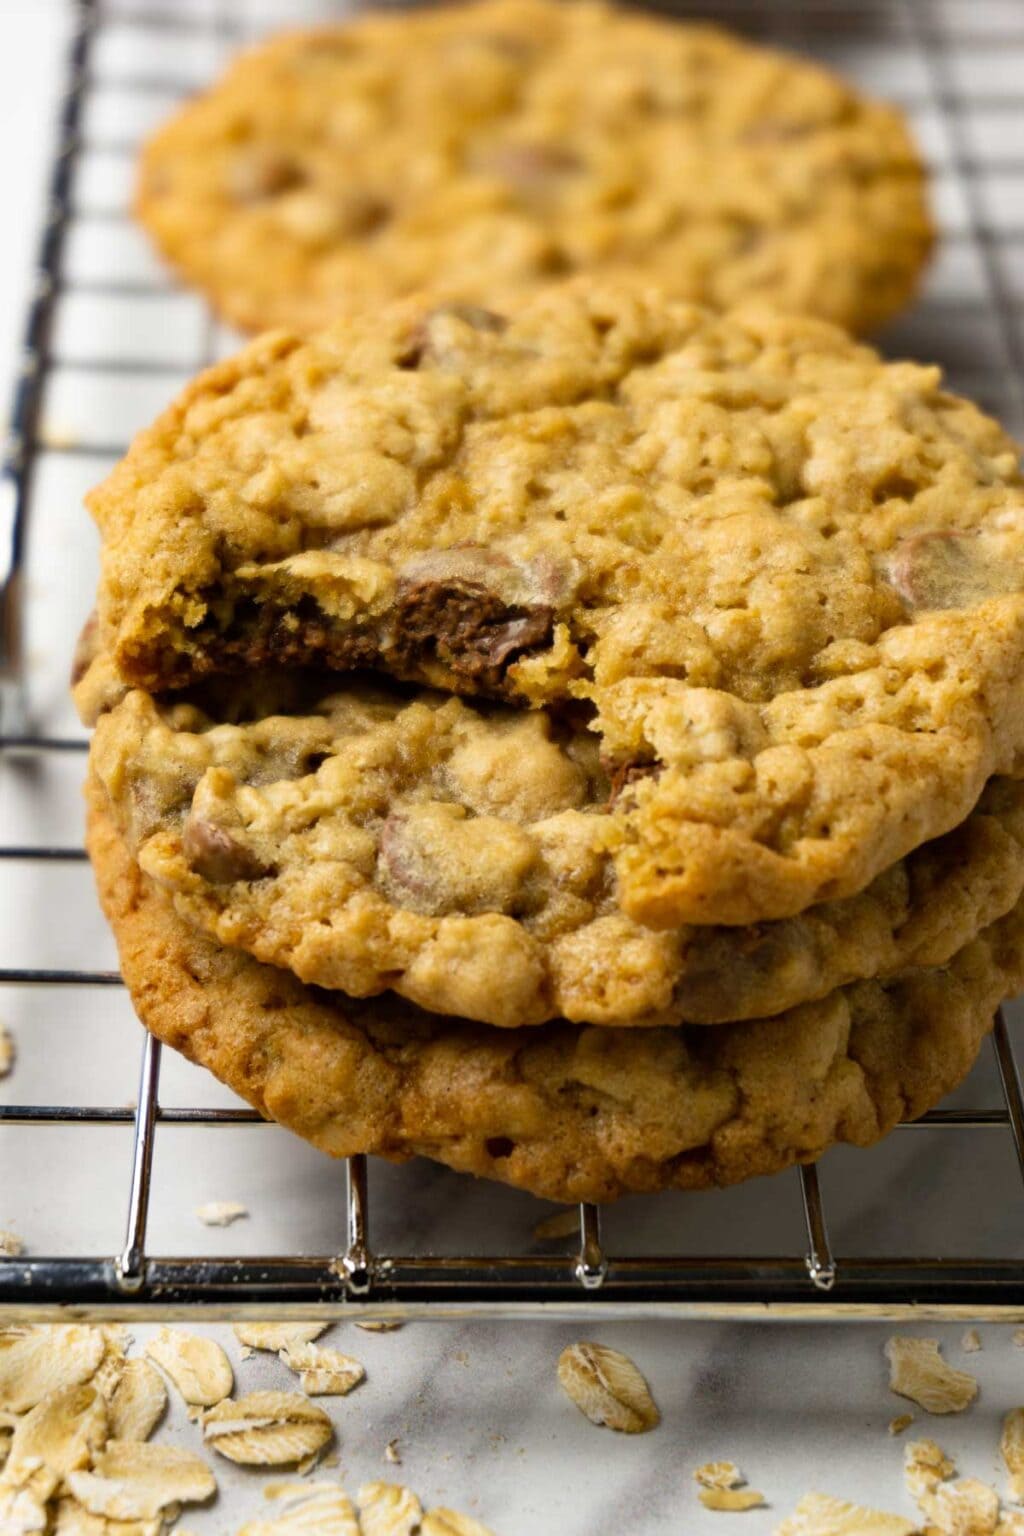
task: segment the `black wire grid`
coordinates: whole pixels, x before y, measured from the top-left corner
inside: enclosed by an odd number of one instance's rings
[[[806,1244],[803,1252],[763,1258],[606,1256],[597,1206],[580,1205],[576,1251],[552,1257],[526,1253],[447,1257],[373,1253],[365,1157],[347,1160],[344,1197],[344,1236],[338,1252],[316,1257],[155,1257],[145,1243],[157,1128],[230,1127],[264,1123],[251,1110],[164,1106],[159,1101],[161,1046],[145,1035],[135,1106],[0,1104],[0,1125],[24,1126],[30,1138],[55,1125],[131,1125],[133,1141],[124,1246],[111,1257],[0,1257],[0,1317],[53,1317],[62,1309],[127,1316],[186,1310],[233,1317],[272,1309],[301,1316],[314,1303],[338,1315],[489,1313],[539,1314],[740,1316],[1024,1316],[1024,1267],[1018,1259],[865,1258],[833,1256],[816,1168],[797,1170]],[[123,278],[73,279],[65,269],[66,241],[76,221],[122,221],[126,215],[83,207],[74,183],[83,157],[91,151],[130,156],[135,144],[83,135],[87,100],[104,91],[174,99],[193,87],[161,69],[161,39],[172,34],[240,40],[246,1],[158,6],[77,0],[67,85],[0,491],[0,508],[12,519],[11,562],[0,596],[0,758],[85,752],[83,739],[36,733],[26,700],[22,626],[24,559],[34,471],[39,453],[70,451],[41,432],[43,394],[53,368],[73,366],[83,382],[127,368],[115,355],[68,363],[54,353],[55,318],[69,293],[111,300],[171,292],[171,283]],[[956,315],[970,333],[994,325],[995,351],[983,368],[968,354],[966,368],[974,393],[1019,431],[1024,425],[1024,309],[1009,276],[1015,256],[1024,256],[1024,228],[989,218],[983,178],[990,169],[975,151],[967,117],[974,101],[956,77],[956,49],[1024,49],[1024,10],[999,0],[879,0],[854,6],[833,0],[788,5],[742,0],[702,6],[685,1],[661,7],[679,13],[702,12],[760,35],[817,51],[869,39],[911,50],[927,88],[925,101],[903,98],[903,105],[934,111],[947,138],[949,169],[963,208],[959,226],[948,238],[976,259],[984,281],[981,299],[955,301]],[[1011,1136],[1024,1179],[1024,1101],[1010,1033],[1000,1013],[992,1037],[1004,1104],[992,1111],[936,1110],[915,1123],[954,1135],[993,1130]],[[109,77],[95,66],[97,43],[109,23],[141,29],[152,36],[152,69]],[[122,986],[116,972],[0,967],[0,985],[72,989]],[[0,861],[81,861],[82,848],[4,846]],[[987,88],[981,101],[987,114],[1024,113],[1024,95]],[[124,443],[74,442],[73,453],[108,460],[124,452]],[[174,375],[182,370],[155,358],[131,360],[131,374]],[[214,322],[208,319],[196,368],[207,365],[217,352]],[[998,169],[1024,171],[1003,156]]]

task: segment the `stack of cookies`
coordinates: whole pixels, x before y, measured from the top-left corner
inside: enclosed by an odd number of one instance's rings
[[[836,1140],[865,1144],[934,1104],[969,1071],[1000,1000],[1024,981],[1024,488],[1015,445],[972,405],[943,392],[937,368],[888,362],[809,309],[860,328],[908,298],[930,242],[919,167],[898,119],[817,71],[702,29],[540,0],[504,0],[288,37],[250,56],[152,141],[143,164],[139,211],[171,259],[241,323],[287,322],[193,382],[89,499],[104,540],[98,612],[81,661],[77,701],[95,730],[89,767],[90,852],[135,1005],[148,1028],[329,1154],[423,1155],[563,1201],[735,1181],[815,1157]]]

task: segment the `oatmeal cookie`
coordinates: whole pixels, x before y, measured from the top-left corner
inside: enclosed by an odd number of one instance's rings
[[[825,323],[751,310],[722,317],[632,285],[577,282],[546,292],[508,321],[477,310],[400,305],[371,319],[340,322],[308,342],[273,334],[196,380],[89,499],[104,536],[99,639],[123,680],[156,692],[215,672],[312,663],[377,669],[443,689],[537,706],[571,701],[592,710],[604,760],[620,791],[608,827],[623,910],[648,926],[761,922],[855,893],[907,851],[963,821],[991,775],[1011,772],[1024,739],[1024,490],[1016,445],[972,405],[942,391],[939,369],[885,361]]]
[[[604,836],[612,788],[599,763],[597,738],[576,723],[435,694],[408,695],[357,681],[345,686],[293,674],[232,683],[204,702],[157,701],[137,690],[98,722],[90,764],[109,797],[112,816],[144,872],[171,895],[176,912],[218,941],[295,972],[303,981],[364,997],[391,988],[426,1009],[511,1028],[555,1018],[611,1026],[726,1022],[774,1014],[850,982],[914,966],[939,965],[1017,902],[1024,888],[1024,783],[994,779],[965,823],[884,871],[862,894],[751,928],[691,927],[655,933],[621,912]]]
[[[117,935],[124,977],[142,1021],[157,1037],[206,1067],[262,1112],[336,1157],[367,1151],[397,1161],[417,1154],[560,1201],[608,1200],[624,1193],[731,1183],[814,1159],[837,1140],[868,1146],[896,1124],[933,1106],[969,1072],[1001,998],[1018,988],[1024,975],[1024,910],[1019,906],[965,947],[943,968],[910,970],[891,981],[858,983],[773,1019],[709,1029],[610,1030],[558,1024],[515,1033],[429,1015],[394,997],[361,1003],[305,986],[292,976],[211,941],[178,917],[168,899],[142,874],[105,813],[102,792],[93,784],[89,844],[103,904]]]
[[[922,164],[899,112],[867,99],[810,62],[762,49],[709,27],[680,24],[598,4],[489,0],[482,4],[365,15],[343,26],[286,34],[242,55],[214,87],[183,107],[143,150],[135,211],[169,261],[232,321],[254,331],[279,324],[310,331],[340,313],[373,313],[386,301],[427,288],[448,302],[509,304],[559,273],[640,267],[680,297],[726,306],[751,295],[860,329],[876,326],[909,301],[933,241]]]

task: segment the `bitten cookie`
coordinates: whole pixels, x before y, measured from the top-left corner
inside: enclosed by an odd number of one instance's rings
[[[862,894],[751,928],[691,927],[655,933],[619,910],[613,862],[605,846],[613,790],[599,764],[597,739],[578,723],[430,694],[413,695],[367,683],[290,674],[232,681],[202,702],[158,702],[137,690],[97,722],[91,767],[107,794],[112,815],[145,873],[171,895],[176,911],[212,938],[294,971],[304,981],[366,997],[390,988],[427,1009],[512,1028],[555,1018],[611,1026],[733,1021],[777,1013],[855,980],[944,961],[1016,903],[1024,889],[1024,783],[995,779],[965,823],[884,871]]]
[[[168,899],[144,877],[106,815],[101,791],[93,785],[89,843],[102,901],[117,937],[124,977],[142,1021],[156,1036],[210,1070],[264,1113],[336,1157],[365,1151],[398,1161],[417,1154],[560,1201],[608,1200],[627,1192],[727,1184],[815,1158],[837,1140],[868,1146],[896,1123],[930,1108],[968,1073],[1000,1000],[1024,980],[1024,910],[1019,906],[938,969],[910,970],[888,983],[863,982],[776,1018],[714,1029],[623,1031],[553,1024],[514,1033],[427,1015],[400,1000],[383,998],[362,1004],[306,987],[292,976],[213,943],[177,917]]]
[[[388,300],[428,288],[447,301],[502,306],[562,273],[639,267],[679,296],[725,306],[750,295],[864,330],[899,311],[912,294],[932,241],[921,162],[898,111],[866,99],[812,63],[752,46],[723,32],[589,3],[498,0],[493,3],[365,15],[342,26],[287,34],[241,56],[214,87],[185,106],[145,146],[136,195],[137,214],[169,261],[231,320],[250,330],[285,325],[309,331],[340,313],[373,313]]]
[[[852,894],[914,847],[962,822],[991,775],[1012,773],[1024,739],[1024,491],[1015,444],[974,406],[943,391],[938,369],[887,362],[827,324],[752,310],[722,317],[633,285],[578,282],[545,293],[509,319],[480,310],[410,304],[333,326],[308,342],[273,334],[196,380],[89,499],[104,536],[98,640],[122,680],[156,692],[211,674],[275,664],[373,668],[457,693],[587,710],[618,793],[607,831],[622,909],[647,926],[761,922]]]

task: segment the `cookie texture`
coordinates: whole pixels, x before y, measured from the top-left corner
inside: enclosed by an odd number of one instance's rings
[[[722,306],[752,295],[862,330],[892,316],[909,299],[932,243],[922,166],[899,112],[864,98],[813,64],[749,45],[711,27],[684,25],[590,3],[500,0],[489,3],[362,17],[343,26],[287,34],[241,56],[213,88],[188,104],[148,142],[141,163],[135,210],[165,256],[234,322],[253,331],[276,325],[311,330],[340,313],[371,313],[392,298],[428,288],[446,300],[487,306],[512,302],[558,274],[637,266],[663,280],[675,295]]]
[[[391,988],[424,1008],[510,1028],[556,1018],[612,1026],[726,1022],[774,1014],[850,982],[914,966],[940,964],[1017,903],[1024,889],[1024,783],[994,779],[965,823],[884,871],[862,894],[754,928],[692,927],[655,932],[622,913],[605,836],[613,788],[599,763],[597,738],[578,723],[429,693],[412,695],[368,683],[292,675],[233,681],[199,703],[133,693],[98,722],[90,759],[115,821],[145,873],[171,895],[176,912],[216,940],[293,971],[304,981],[364,997]]]
[[[102,791],[93,783],[89,844],[103,904],[117,937],[124,976],[141,1019],[156,1036],[209,1069],[264,1113],[336,1157],[365,1151],[398,1160],[417,1154],[560,1201],[607,1200],[628,1192],[727,1184],[815,1158],[837,1140],[870,1145],[901,1119],[922,1114],[966,1075],[990,1026],[993,1009],[1024,979],[1024,911],[1019,907],[984,932],[943,968],[911,970],[888,983],[860,983],[776,1018],[714,1029],[622,1031],[550,1023],[535,1031],[507,1032],[427,1015],[396,998],[360,1003],[307,987],[292,976],[211,942],[177,917],[166,896],[144,877],[105,812]]]
[[[1012,772],[1024,735],[1024,492],[1016,447],[992,419],[942,389],[939,369],[887,362],[827,324],[754,310],[721,317],[633,284],[578,282],[548,291],[511,317],[414,303],[332,326],[308,342],[273,334],[196,380],[89,499],[104,536],[98,643],[123,681],[151,690],[181,686],[210,673],[279,664],[374,668],[461,694],[588,709],[619,794],[608,826],[623,910],[648,926],[760,922],[854,893],[912,848],[962,822],[991,775]]]

